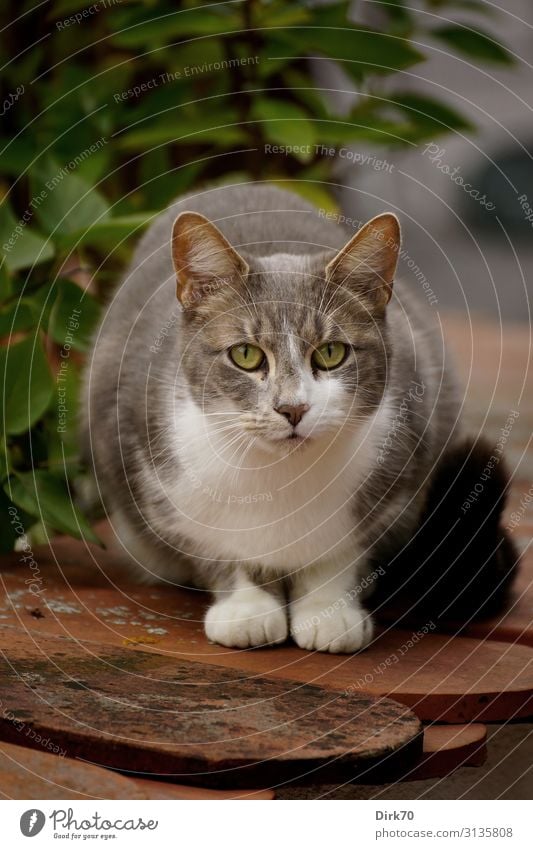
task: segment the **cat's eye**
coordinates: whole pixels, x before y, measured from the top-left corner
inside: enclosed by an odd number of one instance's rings
[[[230,347],[229,354],[234,364],[243,369],[249,371],[257,370],[262,365],[265,358],[264,352],[258,347],[247,343],[244,343]]]
[[[347,352],[347,346],[341,342],[326,342],[314,351],[311,358],[313,366],[321,370],[330,370],[335,368],[340,365],[345,359]]]

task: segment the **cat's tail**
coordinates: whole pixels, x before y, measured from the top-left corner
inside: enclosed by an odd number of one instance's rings
[[[507,530],[501,522],[508,486],[508,477],[501,455],[487,441],[468,439],[445,452],[434,471],[420,527],[407,546],[387,564],[382,564],[385,573],[380,580],[375,600],[377,613],[384,612],[387,618],[414,623],[433,621],[436,626],[451,623],[458,625],[496,613],[505,604],[518,562],[518,554]]]

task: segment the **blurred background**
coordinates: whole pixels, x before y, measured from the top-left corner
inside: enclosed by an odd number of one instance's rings
[[[201,190],[206,184],[266,180],[296,191],[352,230],[363,220],[387,208],[398,212],[405,232],[399,269],[435,310],[528,323],[532,260],[533,190],[531,101],[533,97],[533,11],[528,0],[408,0],[357,0],[353,2],[291,2],[287,0],[233,0],[214,4],[120,0],[25,2],[3,2],[0,41],[2,79],[0,148],[0,366],[4,387],[0,476],[0,541],[6,551],[17,541],[11,509],[36,541],[54,530],[94,539],[90,526],[71,498],[73,481],[80,477],[76,426],[77,398],[83,361],[95,323],[143,228],[178,194]]]
[[[356,179],[350,180],[350,188],[359,189],[356,199],[351,191],[343,194],[343,203],[351,208],[362,203],[367,213],[379,211],[384,203],[394,203],[403,219],[405,244],[438,295],[440,305],[464,311],[469,310],[503,320],[529,321],[533,262],[533,218],[531,212],[533,189],[533,165],[531,156],[533,144],[533,40],[532,36],[533,6],[528,0],[510,0],[504,3],[454,4],[446,9],[444,3],[416,14],[418,21],[426,21],[431,13],[471,25],[474,8],[485,16],[483,23],[512,56],[513,62],[483,62],[479,56],[456,52],[433,42],[425,63],[403,72],[405,87],[442,99],[466,116],[475,131],[460,130],[439,137],[426,153],[426,145],[406,146],[387,158],[396,165],[392,174],[361,168]],[[383,13],[375,9],[382,4],[362,3],[359,8],[369,7],[366,20],[377,23]],[[449,175],[458,167],[455,175],[471,185],[470,194]],[[399,83],[395,75],[393,88]]]

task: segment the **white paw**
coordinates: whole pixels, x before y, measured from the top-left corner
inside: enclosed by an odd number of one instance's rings
[[[327,614],[327,608],[322,607],[315,602],[311,603],[304,599],[291,604],[291,636],[300,648],[311,650],[325,651],[333,653],[350,653],[358,651],[366,647],[373,637],[373,623],[369,614],[361,607],[347,607],[337,610],[331,614]]]
[[[259,589],[253,593],[244,593],[240,599],[239,592],[224,600],[215,602],[205,616],[205,631],[209,640],[228,647],[245,648],[284,642],[288,635],[287,615],[273,595]]]

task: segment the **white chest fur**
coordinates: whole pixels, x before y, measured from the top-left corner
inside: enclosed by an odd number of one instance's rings
[[[166,495],[175,507],[175,531],[182,534],[194,544],[194,554],[219,561],[258,563],[282,575],[309,564],[324,562],[346,565],[357,557],[357,531],[353,506],[353,500],[375,453],[375,422],[369,422],[358,435],[342,433],[333,438],[300,447],[284,458],[254,447],[247,453],[240,467],[242,451],[225,450],[223,441],[209,435],[209,425],[193,403],[189,402],[185,416],[182,409],[176,428],[176,449],[179,459],[180,472],[176,482],[166,486]]]

